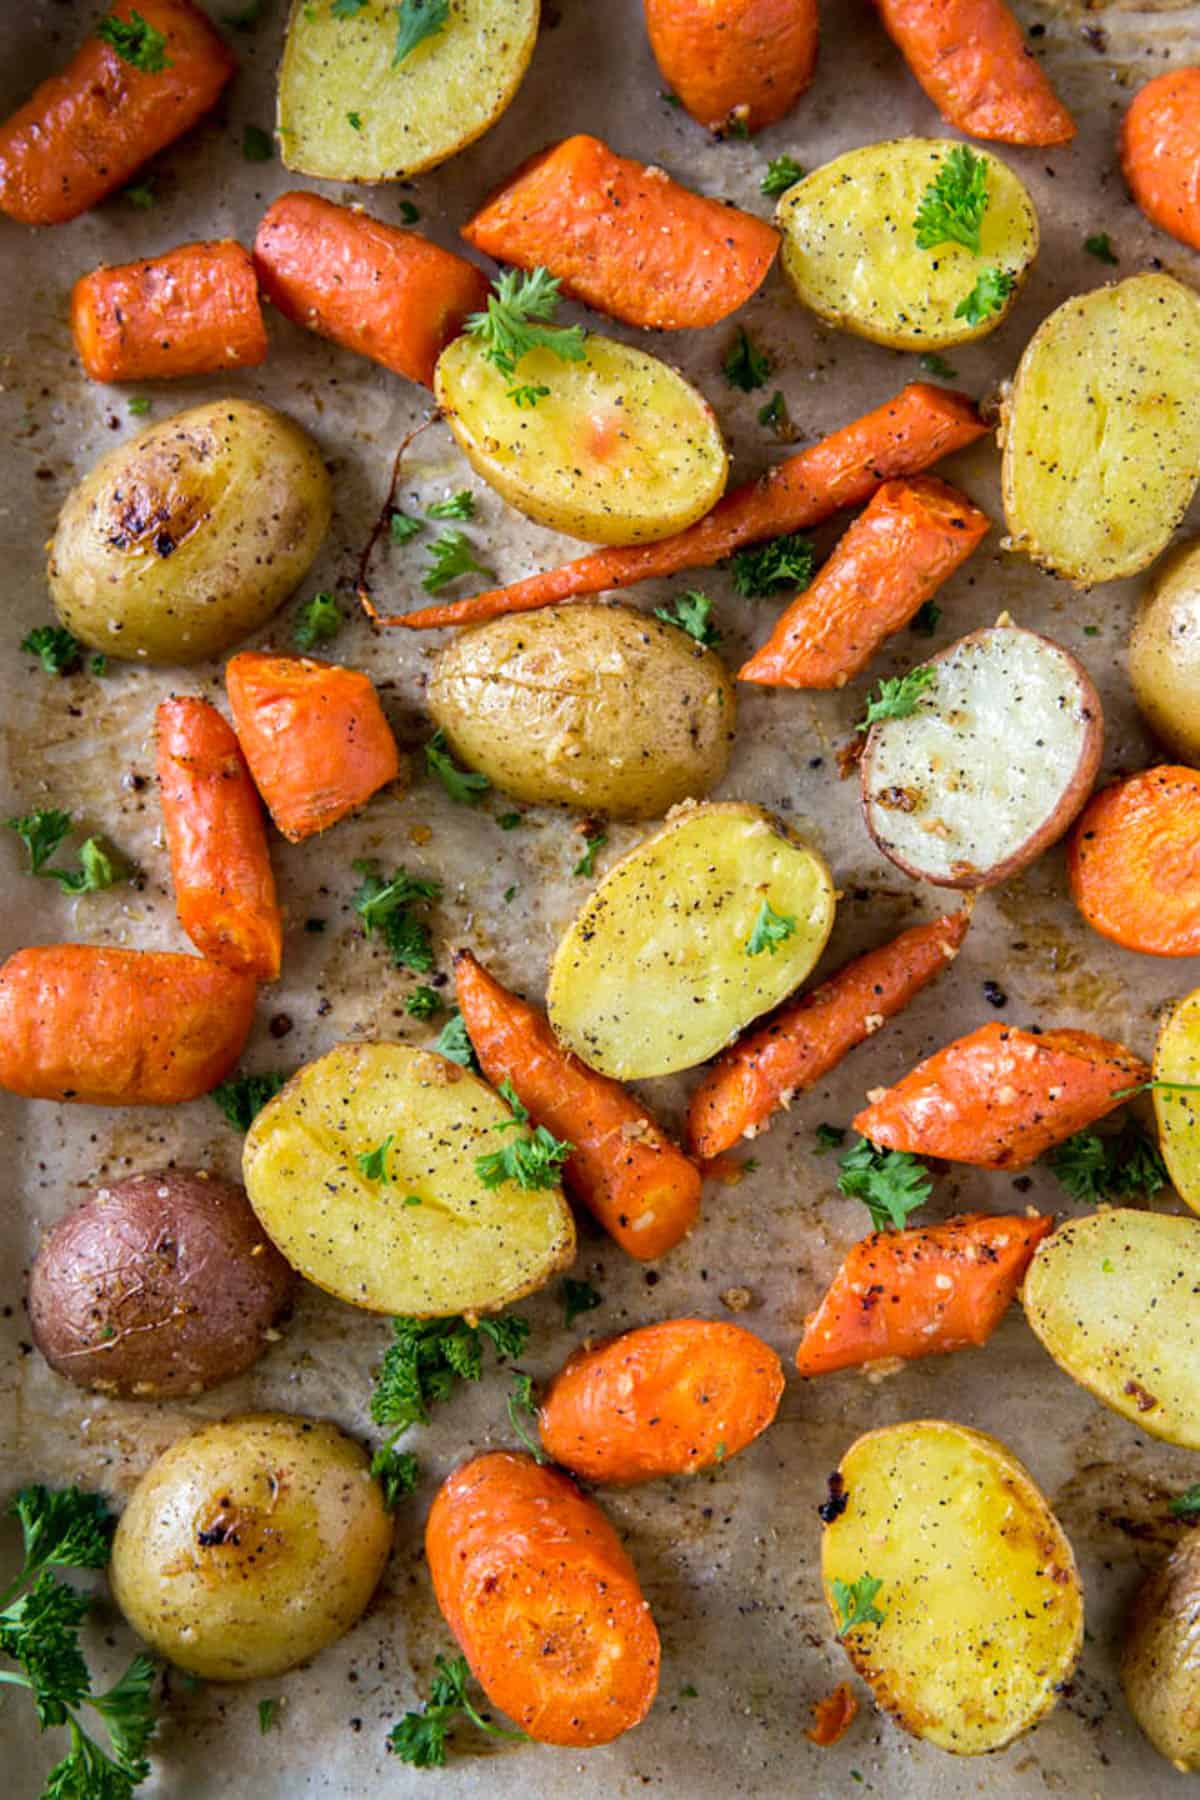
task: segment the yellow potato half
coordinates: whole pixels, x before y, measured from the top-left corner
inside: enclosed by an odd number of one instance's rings
[[[1175,1190],[1194,1212],[1200,1213],[1200,988],[1180,1001],[1161,1025],[1154,1054],[1153,1073],[1156,1080],[1196,1085],[1196,1092],[1160,1087],[1153,1090],[1153,1100],[1159,1134],[1160,1148]]]

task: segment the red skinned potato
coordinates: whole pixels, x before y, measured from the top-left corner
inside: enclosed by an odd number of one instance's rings
[[[1200,65],[1166,71],[1144,85],[1133,98],[1121,127],[1120,146],[1122,169],[1134,201],[1154,224],[1194,249],[1200,250]]]
[[[669,88],[696,121],[715,133],[731,129],[753,133],[782,118],[811,83],[817,59],[819,24],[816,0],[644,0],[645,21],[654,57]]]

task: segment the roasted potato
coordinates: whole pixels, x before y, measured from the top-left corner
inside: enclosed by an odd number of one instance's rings
[[[721,1050],[748,1022],[781,1002],[812,971],[832,928],[836,898],[829,868],[820,853],[790,834],[766,812],[750,804],[725,803],[682,807],[607,872],[560,941],[549,975],[548,1012],[553,1028],[568,1047],[599,1072],[623,1080],[667,1074],[695,1066]]]
[[[244,1180],[258,1219],[288,1261],[315,1284],[351,1304],[382,1313],[432,1317],[493,1311],[541,1286],[574,1258],[573,1218],[558,1185],[529,1190],[508,1179],[489,1187],[476,1171],[476,1159],[509,1143],[510,1109],[481,1079],[440,1056],[390,1042],[343,1044],[301,1070],[258,1115],[244,1143]],[[384,1172],[378,1179],[365,1173],[360,1159],[381,1150]]]
[[[1190,502],[1200,468],[1200,296],[1165,274],[1142,274],[1068,300],[1044,321],[1025,350],[1002,410],[1003,497],[1011,544],[1049,570],[1084,586],[1137,574],[1161,552]]]
[[[1083,1629],[1083,1593],[1070,1543],[1027,1470],[999,1440],[957,1424],[919,1419],[869,1432],[854,1443],[839,1465],[837,1493],[845,1503],[826,1524],[822,1539],[822,1578],[833,1624],[845,1650],[877,1702],[912,1734],[959,1755],[975,1755],[999,1749],[1050,1712],[1080,1653]]]
[[[82,1386],[125,1397],[155,1399],[200,1393],[252,1366],[277,1334],[274,1329],[290,1308],[295,1284],[292,1270],[265,1236],[241,1187],[202,1172],[170,1168],[137,1175],[95,1189],[85,1201],[57,1222],[41,1241],[29,1278],[29,1312],[33,1341],[54,1370]]]
[[[1156,735],[1178,759],[1192,766],[1200,766],[1200,538],[1181,546],[1157,569],[1139,607],[1129,643],[1128,668],[1137,704]]]
[[[404,178],[442,162],[480,137],[504,112],[516,94],[534,51],[539,23],[539,0],[451,0],[446,26],[424,38],[397,63],[397,12],[395,0],[366,0],[354,16],[308,0],[293,0],[279,76],[277,120],[283,166],[321,179],[371,182]]]
[[[474,469],[515,508],[540,524],[588,541],[624,545],[667,537],[693,523],[715,504],[725,485],[729,462],[719,426],[708,401],[675,370],[643,350],[589,332],[583,361],[563,361],[548,349],[533,349],[521,357],[515,377],[506,376],[489,361],[475,338],[463,333],[441,353],[435,371],[435,395],[452,433]],[[518,386],[544,390],[534,406],[520,406],[510,396]]]
[[[50,550],[48,574],[52,598],[63,623],[84,643],[113,657],[186,664],[218,655],[262,625],[303,580],[328,529],[332,508],[331,484],[317,446],[296,423],[264,405],[228,399],[200,406],[152,425],[105,455],[66,498]]]
[[[1048,638],[1008,624],[967,634],[925,665],[934,673],[911,714],[878,721],[869,732],[860,767],[862,801],[868,829],[881,851],[909,876],[940,886],[974,890],[1008,879],[1064,835],[1088,798],[1099,766],[1103,735],[1102,705],[1088,674],[1071,654]]]
[[[1153,1101],[1158,1128],[1160,1149],[1175,1191],[1194,1212],[1200,1213],[1200,1085],[1195,1092],[1158,1086],[1153,1089]],[[1153,1074],[1157,1082],[1200,1084],[1200,988],[1183,998],[1161,1023],[1154,1053]]]
[[[597,815],[632,818],[659,817],[680,801],[705,795],[723,775],[735,734],[735,688],[718,656],[676,627],[625,606],[576,604],[500,618],[460,635],[439,654],[428,688],[428,708],[457,756],[516,799],[573,806]]]
[[[1143,1732],[1156,1749],[1182,1772],[1200,1770],[1200,1527],[1189,1532],[1160,1567],[1151,1573],[1137,1594],[1128,1621],[1121,1663],[1121,1679],[1128,1704]]]
[[[329,1422],[279,1412],[224,1419],[182,1438],[160,1455],[139,1482],[120,1520],[113,1545],[109,1577],[116,1602],[134,1629],[174,1665],[205,1680],[238,1681],[277,1675],[309,1658],[345,1633],[362,1615],[382,1574],[392,1544],[393,1526],[364,1450]]]
[[[1037,1248],[1021,1296],[1028,1322],[1054,1360],[1095,1397],[1151,1435],[1191,1449],[1200,1449],[1200,1320],[1195,1299],[1200,1261],[1200,1221],[1115,1208],[1065,1222]]]
[[[898,350],[921,351],[955,345],[988,335],[1003,321],[1038,251],[1038,219],[1027,189],[1009,167],[990,152],[975,150],[986,166],[988,204],[981,221],[979,253],[958,242],[944,242],[931,249],[920,248],[914,223],[924,192],[937,177],[950,153],[963,150],[957,142],[905,137],[852,150],[817,169],[785,191],[778,204],[777,221],[783,234],[782,267],[799,299],[822,318],[844,330]],[[959,312],[984,271],[1001,270],[1013,282],[999,308],[973,321]]]

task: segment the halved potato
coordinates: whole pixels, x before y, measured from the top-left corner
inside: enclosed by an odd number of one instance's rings
[[[1021,869],[1065,833],[1087,799],[1099,766],[1103,735],[1101,702],[1085,669],[1066,649],[1037,633],[1005,624],[967,634],[925,665],[935,674],[910,715],[881,721],[871,728],[859,771],[867,827],[882,852],[908,875],[944,887],[976,889],[1000,882]]]
[[[523,355],[514,378],[503,375],[483,354],[475,338],[462,334],[441,353],[435,372],[435,395],[453,434],[473,468],[515,508],[541,524],[588,541],[621,544],[658,539],[684,529],[712,508],[724,489],[729,462],[720,429],[708,401],[675,370],[644,351],[589,332],[583,361],[566,362],[544,348]],[[519,406],[510,396],[516,388],[547,389],[533,406]]]
[[[1200,1527],[1190,1531],[1140,1588],[1130,1614],[1121,1662],[1121,1681],[1129,1706],[1144,1734],[1159,1752],[1183,1772],[1200,1770]]]
[[[310,1281],[351,1304],[382,1313],[432,1317],[493,1311],[539,1287],[574,1257],[574,1224],[560,1187],[526,1190],[510,1181],[489,1189],[476,1173],[476,1157],[500,1149],[512,1134],[498,1130],[513,1118],[506,1104],[482,1080],[437,1055],[394,1043],[343,1044],[301,1070],[258,1115],[244,1142],[244,1184],[259,1221],[288,1262]],[[367,1178],[357,1159],[385,1144],[386,1180]]]
[[[1066,1222],[1039,1246],[1026,1277],[1022,1298],[1029,1323],[1055,1362],[1101,1401],[1151,1435],[1196,1450],[1200,1444],[1200,1221],[1115,1208]]]
[[[1158,567],[1140,604],[1129,643],[1128,669],[1137,704],[1154,732],[1178,759],[1194,767],[1200,766],[1200,539],[1193,539],[1173,553]]]
[[[1159,1031],[1153,1059],[1153,1075],[1156,1081],[1197,1084],[1195,1093],[1156,1087],[1152,1094],[1158,1128],[1160,1149],[1176,1193],[1194,1211],[1200,1214],[1200,989],[1196,989],[1179,1002],[1164,1020]]]
[[[663,1075],[695,1066],[715,1054],[754,1018],[781,1002],[812,970],[831,932],[836,896],[827,863],[818,852],[794,837],[762,809],[737,802],[679,807],[663,826],[622,858],[598,885],[560,942],[550,971],[548,1015],[559,1037],[591,1067],[621,1080]]]
[[[311,176],[342,181],[378,181],[403,178],[440,163],[481,136],[510,105],[534,52],[539,22],[539,0],[451,0],[445,27],[419,42],[397,66],[398,9],[393,0],[367,0],[353,17],[337,16],[329,0],[292,0],[278,87],[277,124],[284,166]]]
[[[1200,470],[1200,296],[1164,274],[1143,274],[1066,301],[1044,321],[1025,350],[1002,413],[1003,497],[1011,544],[1048,569],[1083,586],[1136,574],[1161,552],[1190,502]]]
[[[844,1648],[879,1704],[912,1734],[960,1756],[999,1750],[1051,1711],[1080,1651],[1083,1628],[1083,1592],[1069,1541],[1027,1470],[1000,1441],[980,1432],[949,1422],[918,1420],[874,1430],[854,1442],[838,1468],[846,1507],[822,1532],[822,1576],[826,1600]],[[843,1590],[869,1577],[878,1584],[872,1605],[883,1620],[844,1627]]]
[[[1003,321],[1039,249],[1038,219],[1030,196],[1014,172],[990,152],[975,149],[987,166],[988,205],[981,222],[979,253],[953,241],[926,250],[919,246],[914,221],[925,189],[934,181],[957,142],[919,138],[904,138],[856,148],[817,169],[783,193],[775,216],[783,234],[782,267],[799,299],[825,320],[845,330],[898,350],[921,351],[958,344],[985,336]],[[1014,285],[998,310],[973,323],[955,314],[985,269],[1009,274]]]

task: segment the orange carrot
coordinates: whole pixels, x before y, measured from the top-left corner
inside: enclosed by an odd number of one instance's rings
[[[1082,915],[1097,932],[1128,949],[1167,958],[1200,954],[1200,771],[1181,765],[1161,765],[1109,785],[1093,797],[1076,823],[1068,843],[1068,878],[1073,898]]]
[[[247,651],[237,654],[226,666],[226,685],[238,738],[254,781],[281,833],[293,843],[323,831],[364,804],[376,791],[401,775],[402,766],[394,739],[370,679],[362,672],[311,659]]]
[[[789,1105],[794,1094],[810,1087],[904,1007],[954,959],[966,933],[971,913],[967,908],[910,930],[843,966],[822,985],[779,1011],[770,1021],[724,1051],[707,1072],[690,1100],[686,1137],[694,1154],[707,1160],[723,1153],[742,1136],[755,1137],[776,1110]]]
[[[745,545],[812,527],[842,508],[863,504],[889,479],[915,474],[984,435],[987,429],[968,396],[918,382],[907,386],[893,399],[723,497],[699,522],[676,535],[650,544],[602,549],[502,588],[383,619],[381,623],[417,629],[465,625],[590,594],[717,563]]]
[[[269,855],[261,805],[234,732],[216,708],[200,698],[182,697],[165,700],[157,709],[157,772],[179,922],[203,956],[268,982],[279,977],[282,949],[282,922]]]
[[[1072,140],[1077,126],[1026,45],[1020,24],[1004,0],[876,0],[885,27],[901,51],[912,73],[948,123],[976,138],[1021,145],[1056,145]]]
[[[990,519],[957,490],[934,477],[885,482],[845,534],[809,588],[799,594],[778,618],[771,636],[738,672],[738,679],[770,686],[813,689],[841,687],[866,666],[886,638],[903,627],[978,545],[990,527]]]
[[[1200,65],[1166,71],[1141,87],[1128,108],[1121,131],[1120,150],[1123,173],[1135,202],[1152,222],[1192,248],[1200,251]]]
[[[578,133],[528,160],[461,230],[469,243],[500,261],[528,270],[541,265],[561,280],[563,292],[631,325],[672,329],[713,325],[739,309],[761,285],[779,247],[779,234],[762,220],[675,183],[662,169],[619,156],[597,138]]]
[[[172,1104],[202,1096],[229,1074],[240,1056],[252,1022],[257,988],[252,978],[190,955],[69,944],[28,948],[15,953],[0,969],[0,1087],[29,1098],[107,1105]]]
[[[196,375],[261,364],[268,348],[250,254],[232,239],[184,244],[154,259],[95,269],[76,283],[71,300],[71,328],[86,375],[98,382],[142,381]]]
[[[568,1191],[586,1206],[624,1249],[640,1260],[656,1259],[677,1244],[696,1222],[702,1177],[694,1165],[665,1135],[645,1108],[619,1083],[593,1071],[559,1045],[543,1013],[504,988],[469,952],[460,951],[454,956],[458,1003],[484,1074],[496,1086],[507,1079],[534,1121],[574,1147],[563,1171]]]
[[[120,0],[107,16],[128,25],[135,10],[164,39],[159,70],[141,69],[94,33],[62,71],[43,82],[28,101],[0,126],[0,210],[26,225],[52,225],[75,218],[124,185],[144,163],[189,129],[211,108],[237,66],[226,45],[200,10],[186,0]]]
[[[960,1216],[932,1227],[876,1232],[852,1246],[815,1313],[808,1316],[796,1360],[801,1375],[814,1376],[895,1357],[907,1360],[984,1344],[999,1322],[1020,1285],[1038,1242],[1052,1229],[1052,1217],[973,1215]]]
[[[610,1742],[642,1720],[657,1693],[660,1655],[659,1637],[632,1563],[598,1504],[581,1494],[567,1476],[524,1455],[498,1452],[478,1456],[455,1471],[442,1486],[429,1513],[424,1544],[437,1602],[472,1671],[493,1704],[514,1719],[535,1741],[579,1748]]]
[[[695,120],[712,131],[755,132],[783,117],[811,83],[817,59],[819,28],[816,0],[658,0],[644,0],[645,21],[654,57],[669,88]]]
[[[641,1328],[575,1350],[550,1386],[539,1413],[540,1441],[550,1457],[587,1481],[625,1485],[665,1476],[694,1473],[727,1460],[752,1442],[774,1419],[784,1388],[784,1375],[776,1353],[753,1334],[731,1323],[684,1317]]]
[[[858,1715],[859,1703],[849,1683],[841,1683],[832,1692],[813,1703],[814,1724],[805,1730],[804,1736],[819,1747],[830,1747],[838,1743]]]
[[[1122,1044],[1082,1031],[1064,1029],[1038,1034],[992,1022],[942,1048],[892,1087],[869,1096],[870,1104],[853,1121],[855,1130],[878,1146],[994,1169],[1021,1170],[1050,1148],[1111,1112],[1132,1089],[1149,1080],[1150,1068]]]
[[[264,216],[255,235],[254,259],[264,294],[287,319],[430,388],[439,352],[461,331],[468,314],[486,307],[488,280],[473,264],[412,232],[383,223],[358,208],[344,207],[309,192],[293,191],[275,201]]]

